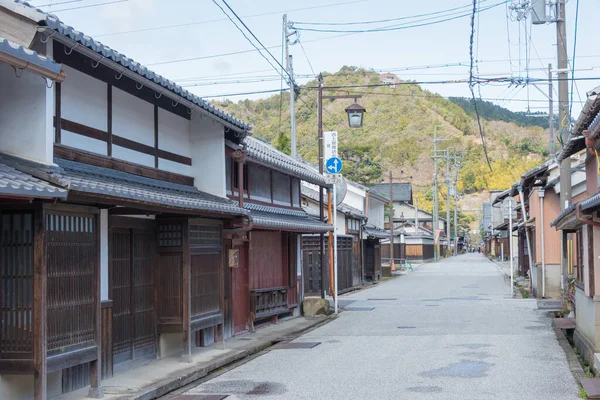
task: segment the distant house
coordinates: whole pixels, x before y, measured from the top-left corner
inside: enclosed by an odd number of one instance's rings
[[[395,88],[396,84],[400,83],[400,79],[394,74],[390,73],[384,73],[380,74],[380,82],[384,84],[389,85],[393,88]]]
[[[399,202],[405,202],[413,205],[413,195],[412,184],[408,182],[397,182],[392,184],[392,200],[394,203]],[[379,183],[372,187],[373,190],[389,199],[389,183]]]

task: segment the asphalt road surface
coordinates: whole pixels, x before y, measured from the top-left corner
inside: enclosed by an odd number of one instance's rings
[[[338,319],[296,339],[292,343],[320,343],[312,348],[274,349],[237,368],[223,374],[188,391],[188,395],[228,395],[227,399],[444,399],[516,399],[567,400],[578,398],[579,390],[545,313],[537,310],[536,300],[511,300],[509,288],[496,266],[478,254],[468,254],[431,264],[425,264],[414,271],[370,289],[339,298],[344,309]]]

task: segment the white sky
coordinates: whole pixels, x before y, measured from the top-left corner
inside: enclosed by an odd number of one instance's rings
[[[244,37],[210,0],[130,0],[126,2],[68,11],[55,11],[62,21],[106,44],[178,83],[203,83],[187,89],[201,96],[279,89],[280,83],[276,71],[256,52],[177,62],[170,61],[198,58],[252,49]],[[315,72],[323,71],[336,72],[343,64],[388,71],[414,66],[464,63],[464,66],[394,71],[400,78],[419,81],[468,79],[470,17],[465,17],[435,25],[388,32],[364,33],[335,38],[336,33],[302,32],[301,40]],[[282,14],[287,11],[290,21],[315,22],[349,22],[404,17],[469,5],[470,0],[306,0],[301,2],[286,0],[228,0],[229,4],[267,47],[281,45]],[[530,21],[520,23],[507,18],[507,4],[479,13],[478,46],[477,56],[481,76],[526,76],[526,48],[530,48],[529,77],[546,78],[548,62],[556,63],[556,30],[554,24],[532,26]],[[600,0],[580,0],[575,77],[600,77],[600,52],[595,41],[596,16],[600,14]],[[544,96],[533,86],[523,88],[503,84],[481,86],[482,97],[514,110],[547,111],[547,103]],[[427,89],[445,96],[470,96],[468,85],[462,84],[424,85]],[[574,93],[573,117],[577,118],[586,92],[600,84],[599,80],[577,81],[578,92]],[[568,54],[572,58],[576,0],[567,0],[567,32]],[[300,46],[291,47],[297,76],[311,76],[311,70]],[[74,3],[51,6],[51,11],[103,2],[112,0],[82,0]],[[242,79],[259,76],[262,82],[222,84],[225,79]],[[34,0],[33,5],[56,4],[67,0]],[[497,4],[502,0],[482,0],[481,7]],[[281,58],[281,47],[270,50],[276,58]],[[230,97],[234,101],[268,95]],[[526,47],[525,24],[532,37]],[[106,35],[113,33],[149,28],[145,31]],[[183,24],[189,25],[163,29],[153,28]],[[547,82],[539,85],[547,92]],[[182,81],[187,78],[203,79],[194,81]]]

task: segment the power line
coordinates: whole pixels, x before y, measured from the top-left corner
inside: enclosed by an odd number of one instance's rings
[[[218,3],[217,0],[212,0],[215,5],[223,12],[232,23],[240,32],[244,37],[258,52],[271,66],[277,73],[281,75],[281,77],[285,79],[276,67],[271,62],[260,50],[254,43],[226,12]],[[231,11],[250,33],[275,61],[283,68],[279,62],[275,58],[264,46],[241,20],[233,10],[228,5],[225,0],[222,0],[223,2]]]
[[[166,29],[170,29],[205,24],[226,21],[229,19],[223,18],[220,19],[206,20],[187,23],[174,24],[170,25],[156,26],[148,28],[135,29],[126,31],[120,31],[94,35],[94,37],[98,37],[118,35],[133,33],[153,31]],[[354,1],[349,1],[323,5],[278,11],[273,11],[265,13],[254,14],[242,16],[244,18],[252,18],[271,15],[316,9],[325,8],[364,2],[368,0],[352,0]]]
[[[473,0],[473,9],[471,17],[471,24],[470,43],[469,47],[470,61],[469,84],[469,88],[471,92],[473,103],[473,105],[476,115],[484,152],[488,166],[491,172],[492,170],[491,163],[488,155],[484,132],[479,113],[476,99],[474,89],[474,79],[473,75],[474,59],[473,50],[475,31],[475,18],[477,11],[477,0]]]
[[[70,11],[74,10],[83,9],[108,5],[127,2],[130,0],[113,0],[115,1],[110,1],[102,3],[98,3],[85,5],[77,7],[66,8],[62,9],[55,10],[51,11],[54,13],[57,12]]]
[[[209,98],[226,97],[230,97],[246,95],[273,93],[277,92],[286,91],[290,89],[288,88],[283,88],[283,90],[277,89],[270,90],[256,91],[249,92],[233,93],[229,93],[216,95],[212,95],[202,96],[202,98]]]
[[[438,20],[432,21],[433,18],[425,18],[427,19],[413,21],[408,24],[399,24],[390,26],[371,29],[353,30],[325,29],[296,27],[295,29],[302,31],[322,32],[331,33],[340,33],[351,34],[364,33],[383,32],[407,29],[432,25],[450,21],[469,16],[471,14],[465,13],[459,15]],[[480,9],[478,12],[489,10],[505,3],[510,0],[506,0],[499,3]],[[426,21],[428,22],[417,23],[416,22]]]
[[[40,5],[34,6],[38,8],[45,7],[50,7],[58,5],[73,3],[80,2],[84,0],[66,0],[68,1],[56,2],[51,1],[51,2],[47,4]]]
[[[472,5],[469,4],[467,5],[461,6],[449,9],[436,11],[434,12],[402,17],[393,18],[387,19],[366,21],[356,22],[294,22],[294,24],[303,25],[323,26],[324,25],[337,26],[341,25],[345,26],[350,25],[363,25],[370,24],[383,23],[410,19],[427,16],[436,15],[461,9],[468,8]],[[484,2],[489,0],[483,0]]]
[[[302,51],[309,66],[311,70],[313,77],[316,77],[316,74],[309,59],[302,43],[299,39],[298,42],[300,44]]]

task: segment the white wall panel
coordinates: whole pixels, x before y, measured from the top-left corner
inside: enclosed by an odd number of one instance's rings
[[[190,140],[190,120],[185,119],[172,113],[159,108],[158,111],[158,115],[159,149],[164,150],[187,157],[191,157]]]
[[[192,167],[184,164],[163,159],[159,158],[159,169],[175,173],[180,174],[191,176],[192,172]]]
[[[113,105],[112,109],[113,123],[112,130],[113,134],[122,137],[154,147],[154,106],[149,103],[127,93],[119,89],[113,87],[112,92],[112,101]]]
[[[136,151],[113,145],[112,152],[112,157],[133,163],[134,163],[154,168],[154,156],[142,153]]]
[[[61,143],[68,146],[103,155],[107,155],[107,144],[106,142],[70,132],[63,129],[61,132]]]
[[[103,82],[67,66],[63,66],[67,75],[67,79],[61,84],[61,117],[90,127],[105,131],[107,130],[107,84]],[[90,150],[84,147],[84,150]]]
[[[226,197],[225,158],[225,150],[224,129],[223,125],[207,118],[201,119],[199,113],[193,113],[191,121],[191,143],[190,148],[192,161],[191,176],[195,178],[195,186],[204,191],[222,197]]]
[[[0,150],[9,153],[47,163],[52,163],[53,130],[52,125],[54,98],[52,89],[47,89],[44,80],[37,76],[26,71],[22,72],[21,78],[17,78],[13,69],[8,64],[0,63],[0,92],[4,94],[0,99]]]

